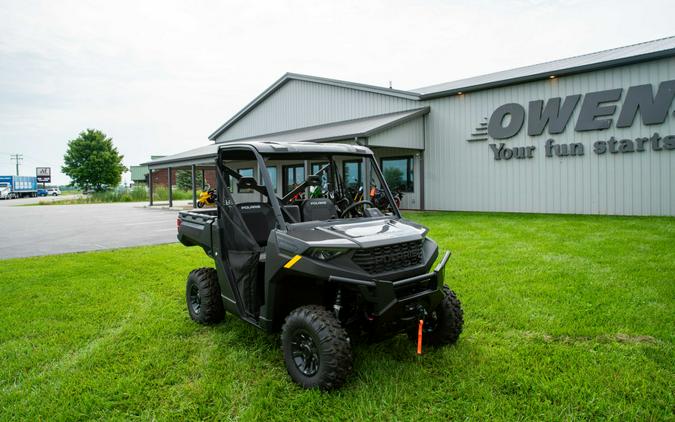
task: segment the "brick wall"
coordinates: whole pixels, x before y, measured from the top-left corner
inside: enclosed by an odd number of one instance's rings
[[[159,170],[154,170],[152,173],[154,186],[168,186],[168,173],[167,169],[161,169]],[[209,168],[204,170],[205,182],[213,188],[217,187],[216,186],[216,180],[215,169]],[[176,169],[172,169],[171,172],[172,184],[175,188],[176,182]],[[200,167],[197,170],[197,176],[201,171]],[[196,189],[201,190],[201,186],[198,184]]]

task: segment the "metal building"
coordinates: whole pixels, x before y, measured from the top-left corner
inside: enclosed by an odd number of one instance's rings
[[[170,167],[211,165],[219,143],[247,139],[274,141],[358,142],[373,149],[383,170],[398,169],[397,187],[405,191],[402,208],[415,209],[635,215],[675,215],[675,113],[672,106],[675,95],[675,36],[663,39],[407,91],[289,73],[283,76],[209,136],[212,144],[147,163],[154,172]],[[275,171],[278,188],[284,190],[294,179],[305,176],[313,163],[284,163]],[[245,166],[240,171],[253,173],[257,169]],[[343,163],[347,172],[354,163]]]

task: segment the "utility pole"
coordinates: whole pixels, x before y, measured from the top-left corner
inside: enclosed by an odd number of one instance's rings
[[[24,160],[23,159],[23,154],[14,154],[10,156],[11,161],[12,160],[16,160],[16,175],[19,176],[19,169],[20,161]]]

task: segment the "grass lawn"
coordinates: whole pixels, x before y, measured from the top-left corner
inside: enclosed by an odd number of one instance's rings
[[[329,393],[301,390],[287,377],[277,336],[267,335],[229,316],[222,325],[202,328],[189,320],[184,303],[184,281],[191,268],[211,265],[201,249],[171,245],[0,261],[0,419],[191,419],[327,420],[568,419],[674,420],[675,397],[675,219],[458,213],[408,213],[410,217],[431,227],[431,236],[453,252],[445,279],[455,289],[465,308],[465,331],[456,346],[430,351],[418,359],[413,346],[403,335],[377,344],[361,344],[355,348],[355,371],[341,391]]]

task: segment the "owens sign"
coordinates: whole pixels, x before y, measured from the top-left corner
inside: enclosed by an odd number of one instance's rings
[[[508,103],[497,108],[486,122],[481,123],[468,141],[488,140],[487,136],[497,140],[506,140],[518,134],[526,126],[528,136],[540,136],[547,130],[550,135],[563,134],[570,123],[574,123],[574,132],[598,131],[610,128],[614,121],[624,88],[612,89],[568,96],[551,98],[547,101],[539,100],[529,101],[527,108],[517,103]],[[632,86],[627,89],[615,123],[615,128],[630,128],[639,113],[642,123],[648,126],[663,124],[666,120],[675,95],[675,80],[660,82],[655,95],[651,84]],[[655,151],[675,149],[675,135],[661,137],[657,132],[648,138],[626,139],[617,140],[613,137],[605,141],[598,141],[593,144],[593,151],[598,154],[640,152],[645,150],[645,145]],[[489,145],[495,160],[507,160],[513,158],[533,158],[535,146],[507,148],[504,143]],[[548,139],[545,144],[545,153],[546,157],[584,155],[584,147],[583,143],[558,144],[552,139]],[[571,122],[573,114],[578,107],[579,112],[575,122]]]

